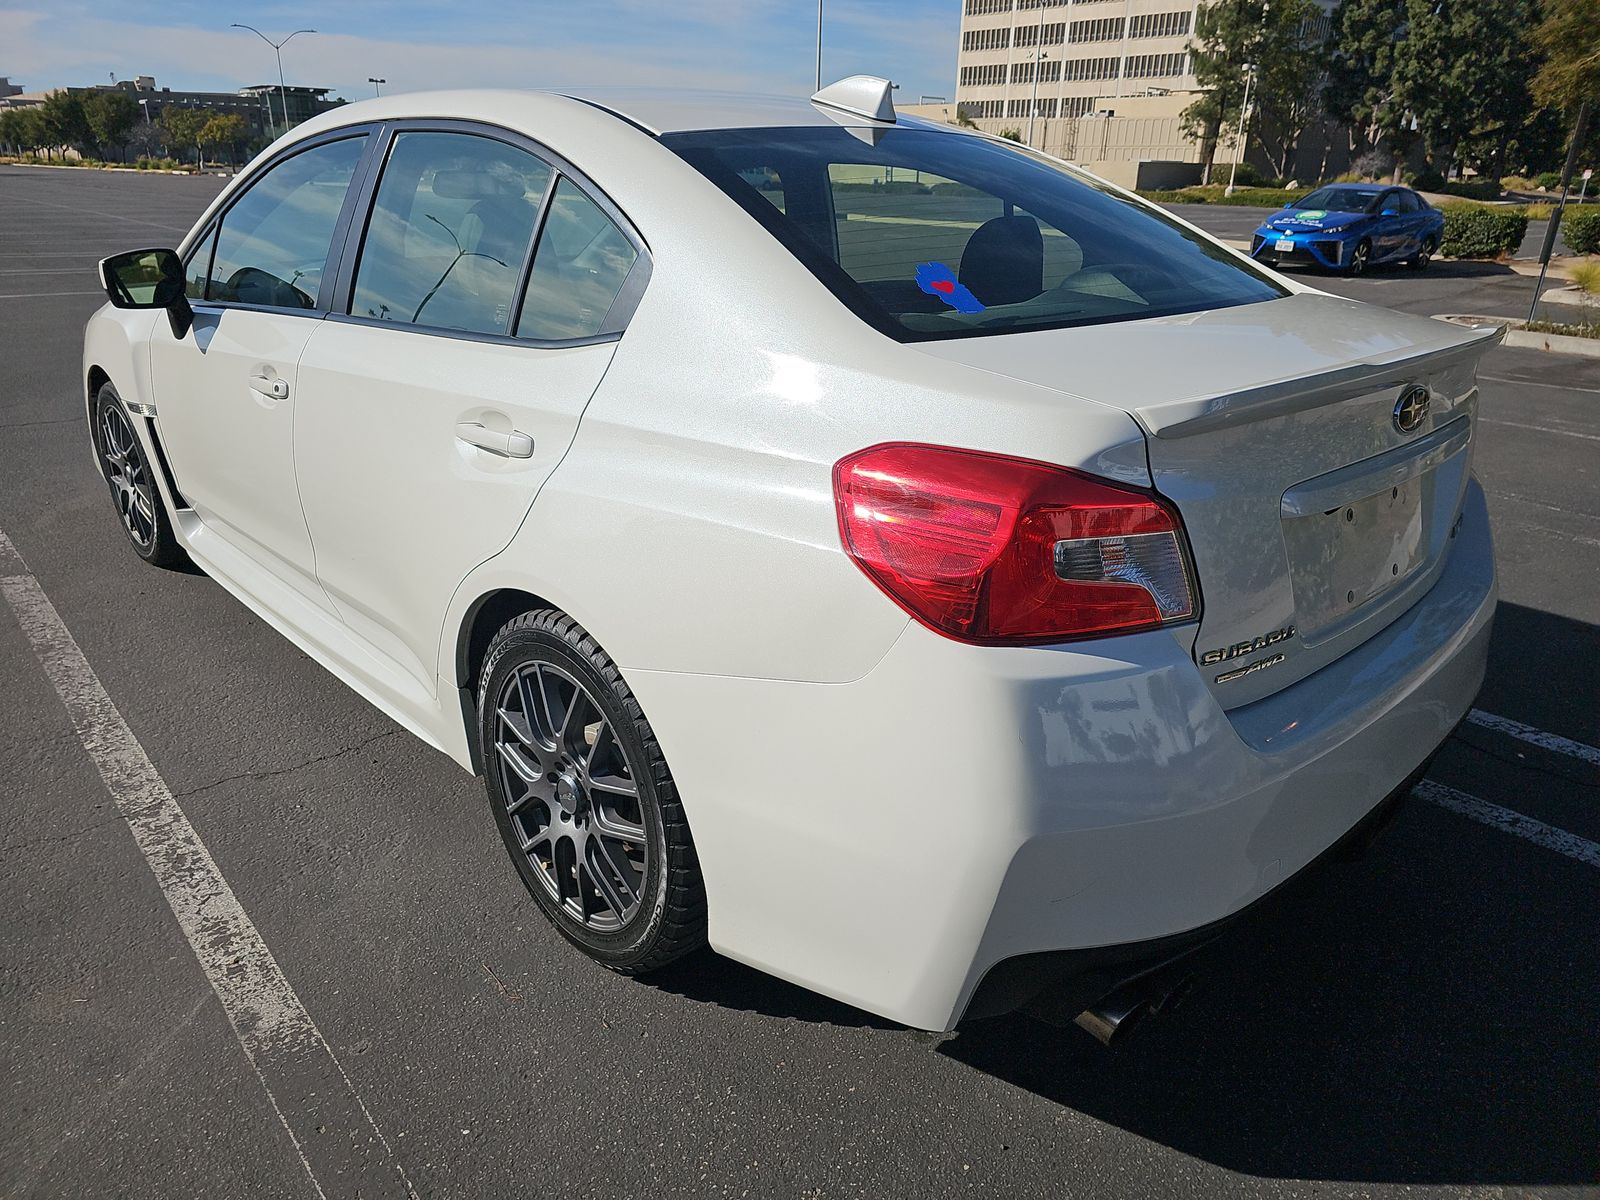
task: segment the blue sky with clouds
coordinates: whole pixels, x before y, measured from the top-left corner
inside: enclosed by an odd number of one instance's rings
[[[425,3],[420,0],[261,0],[248,4],[217,0],[125,0],[112,4],[68,0],[0,0],[0,73],[32,90],[150,74],[164,87],[225,90],[277,80],[273,50],[249,33],[227,28],[234,21],[252,24],[276,38],[303,26],[320,32],[295,38],[283,51],[288,83],[327,86],[353,100],[372,94],[367,76],[385,77],[388,91],[464,86],[569,86],[579,84],[698,86],[784,93],[810,93],[814,72],[815,0],[527,0],[496,3]],[[902,85],[902,101],[929,94],[953,98],[960,0],[825,0],[824,81],[855,73],[884,74]]]

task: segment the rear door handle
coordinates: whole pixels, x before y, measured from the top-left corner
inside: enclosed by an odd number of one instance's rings
[[[248,378],[248,384],[251,389],[270,398],[281,400],[288,398],[290,388],[287,380],[277,377],[271,377],[264,375],[253,375]]]
[[[534,448],[534,442],[531,436],[519,431],[499,432],[491,430],[477,422],[462,422],[455,425],[455,436],[460,441],[503,457],[523,459],[531,458]]]

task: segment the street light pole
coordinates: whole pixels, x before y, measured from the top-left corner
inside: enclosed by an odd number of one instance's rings
[[[823,32],[823,14],[824,0],[818,0],[817,9],[816,36],[815,73],[816,91],[822,91],[822,54]]]
[[[1033,146],[1034,124],[1038,106],[1038,89],[1039,77],[1042,72],[1042,63],[1048,56],[1042,48],[1037,49],[1033,57],[1032,88],[1026,141],[1029,146]]]
[[[367,81],[374,85],[375,93],[375,97],[381,96],[381,90],[380,85],[387,82],[385,78],[369,77]]]
[[[281,57],[281,49],[292,38],[302,33],[313,34],[318,31],[311,29],[302,29],[294,31],[280,41],[275,42],[253,26],[234,22],[230,27],[245,29],[255,34],[274,48],[280,80],[280,104],[283,110],[284,132],[288,132],[289,124],[287,110],[286,86]],[[269,124],[271,111],[269,99]]]
[[[1229,183],[1224,194],[1230,197],[1234,194],[1237,169],[1247,137],[1250,108],[1250,94],[1255,72],[1255,65],[1246,63],[1246,86],[1241,108],[1239,134],[1235,141],[1234,154]]]

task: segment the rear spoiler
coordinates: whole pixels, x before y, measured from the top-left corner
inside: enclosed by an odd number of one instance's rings
[[[1391,358],[1369,359],[1320,375],[1310,382],[1302,378],[1279,381],[1240,391],[1136,407],[1133,414],[1153,436],[1163,439],[1177,439],[1315,408],[1347,398],[1416,382],[1419,376],[1451,367],[1477,357],[1505,338],[1504,326],[1462,328],[1465,340],[1419,354],[1414,347],[1400,350]]]

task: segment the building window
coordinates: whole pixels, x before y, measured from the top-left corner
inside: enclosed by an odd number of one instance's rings
[[[1002,116],[1004,102],[1000,100],[984,100],[982,101],[966,101],[958,104],[958,112],[974,120],[995,119]]]
[[[1035,103],[1031,98],[1015,99],[1009,101],[1006,113],[1007,118],[1027,118],[1031,113],[1038,118],[1054,118],[1057,114],[1057,100],[1053,97],[1039,97]]]
[[[1066,25],[1063,21],[1058,23],[1021,26],[1017,27],[1014,45],[1019,46],[1031,46],[1039,44],[1050,45],[1059,45],[1066,41]]]
[[[1130,79],[1153,78],[1180,76],[1188,73],[1188,54],[1181,52],[1176,53],[1128,56],[1125,77]]]
[[[1010,28],[968,30],[963,35],[962,50],[967,51],[975,51],[1005,49],[1010,45]]]
[[[1011,11],[1012,7],[1012,0],[966,0],[965,7],[965,13],[969,16],[984,15]]]
[[[1061,98],[1061,116],[1067,118],[1080,118],[1092,110],[1096,97],[1078,96]]]
[[[1188,35],[1191,15],[1187,10],[1174,12],[1147,13],[1134,16],[1130,19],[1128,34],[1129,38],[1171,37]]]
[[[1026,11],[1054,7],[1062,7],[1067,5],[1071,0],[1017,0],[1016,7],[1018,11]],[[1079,0],[1080,4],[1086,0]]]
[[[1118,73],[1119,59],[1115,57],[1102,57],[1098,58],[1069,59],[1064,64],[1064,78],[1070,81],[1094,81],[1115,79]]]
[[[1122,17],[1072,21],[1070,29],[1070,42],[1075,43],[1098,41],[1117,40],[1123,38],[1124,26]]]
[[[1045,83],[1058,81],[1061,77],[1061,62],[1047,59],[1041,63],[1030,61],[1014,63],[1011,68],[1011,82],[1015,84],[1030,84],[1034,81],[1036,65],[1038,69],[1038,80]]]
[[[960,75],[960,84],[966,87],[1003,85],[1006,80],[1006,66],[1003,62],[962,67]]]

